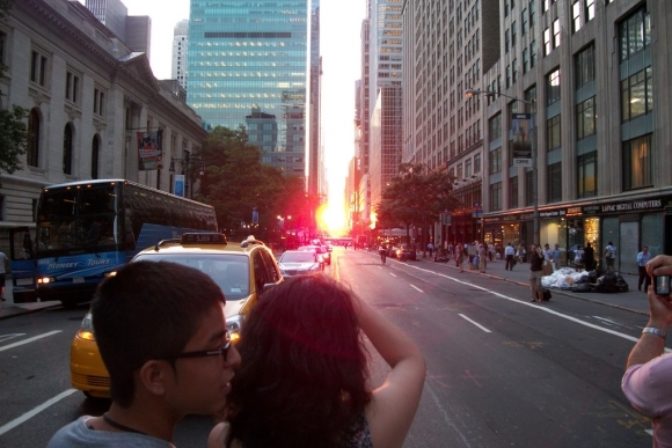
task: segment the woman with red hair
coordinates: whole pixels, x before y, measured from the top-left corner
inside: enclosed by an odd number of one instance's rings
[[[227,405],[228,423],[220,423],[213,429],[208,442],[208,447],[372,447],[393,447],[402,445],[416,412],[424,382],[426,366],[419,349],[403,332],[334,280],[323,275],[294,277],[267,291],[245,321],[239,346],[242,362],[233,382]],[[368,358],[364,345],[364,334],[391,368],[381,386],[372,390],[367,387],[368,373]]]

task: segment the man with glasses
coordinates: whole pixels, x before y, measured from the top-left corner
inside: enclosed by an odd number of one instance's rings
[[[99,417],[84,416],[60,429],[50,441],[48,447],[111,447],[116,446],[151,447],[172,447],[173,432],[178,422],[188,414],[213,415],[223,409],[235,370],[240,363],[240,355],[230,341],[224,313],[225,299],[219,287],[205,274],[195,269],[163,261],[156,262],[138,261],[127,265],[99,286],[92,307],[93,326],[101,355],[110,375],[112,403],[108,411]]]

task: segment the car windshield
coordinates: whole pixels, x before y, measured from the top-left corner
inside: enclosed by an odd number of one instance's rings
[[[145,253],[137,256],[133,261],[145,260],[148,261],[168,261],[195,268],[207,274],[215,281],[222,291],[227,301],[234,300],[239,300],[245,298],[250,294],[249,289],[249,259],[246,255],[226,254],[175,254]]]
[[[282,263],[312,263],[316,261],[315,256],[312,252],[304,251],[293,251],[289,252],[286,252],[280,257],[279,262]]]

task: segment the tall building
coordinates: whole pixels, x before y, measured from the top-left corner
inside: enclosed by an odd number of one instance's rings
[[[647,0],[575,0],[518,1],[502,0],[500,58],[498,64],[486,72],[482,84],[484,90],[502,94],[481,96],[484,125],[484,154],[483,225],[486,237],[495,242],[514,241],[559,244],[564,262],[570,249],[592,243],[598,258],[609,240],[618,247],[617,270],[636,273],[635,255],[644,244],[655,254],[672,252],[672,126],[672,103],[665,101],[672,85],[672,35],[667,31],[672,20],[672,2]],[[516,135],[513,129],[519,121],[513,113],[528,113],[532,125],[529,135],[531,153],[522,166],[513,151]]]
[[[188,47],[188,30],[189,20],[182,20],[176,24],[174,31],[172,53],[172,63],[171,78],[177,80],[182,87],[186,89],[187,71]]]
[[[273,3],[226,0],[214,3],[206,0],[192,0],[189,24],[187,98],[191,107],[199,113],[207,127],[219,125],[234,129],[249,122],[248,135],[261,135],[265,139],[261,142],[263,162],[279,168],[287,174],[304,177],[306,169],[306,137],[309,73],[309,19],[308,0],[281,0]],[[246,118],[256,114],[262,117],[273,116],[273,124],[265,117],[262,122]],[[277,126],[277,132],[264,128],[261,133],[255,126]]]
[[[369,220],[375,220],[375,210],[382,197],[383,188],[398,172],[401,159],[401,130],[402,126],[401,97],[402,63],[402,0],[369,0],[368,23],[364,25],[368,30],[369,45],[368,58],[368,87],[365,82],[364,89],[368,89],[369,120],[368,127],[368,179],[370,183]]]
[[[151,36],[151,19],[147,16],[128,16],[128,10],[121,0],[86,0],[85,5],[96,17],[103,24],[114,33],[117,37],[123,41],[126,46],[135,52],[143,52],[150,58]]]
[[[324,179],[324,163],[321,151],[320,133],[321,109],[321,78],[322,70],[320,52],[320,0],[312,0],[311,6],[310,23],[310,68],[309,101],[309,114],[310,124],[308,128],[309,155],[308,156],[308,192],[312,194],[318,194],[322,195],[326,194],[326,179]]]
[[[482,239],[479,215],[482,209],[483,153],[481,97],[467,98],[464,94],[466,89],[480,88],[483,73],[496,63],[499,57],[499,2],[487,0],[444,1],[440,0],[405,0],[403,7],[404,40],[403,115],[403,161],[424,164],[429,170],[446,170],[454,176],[454,196],[462,205],[451,211],[452,226],[442,226],[437,223],[434,233],[438,242],[447,240],[464,242]]]

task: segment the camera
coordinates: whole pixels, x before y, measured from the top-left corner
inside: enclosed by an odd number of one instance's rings
[[[654,281],[653,284],[655,293],[660,296],[666,296],[670,295],[670,275],[664,275],[662,276],[658,276],[654,277]]]

